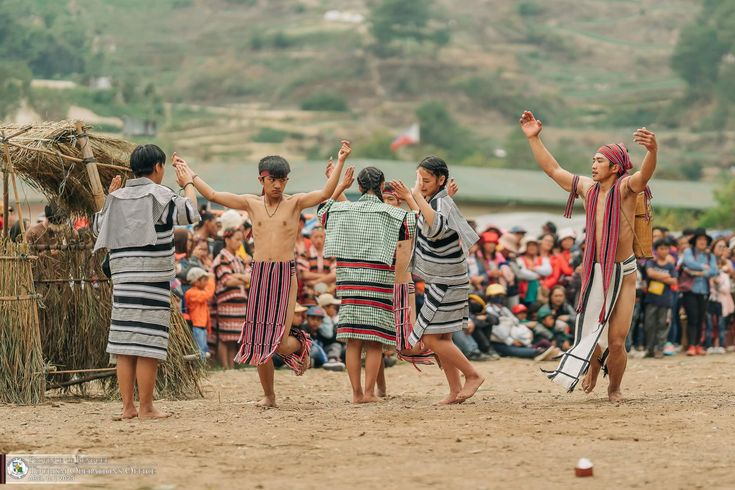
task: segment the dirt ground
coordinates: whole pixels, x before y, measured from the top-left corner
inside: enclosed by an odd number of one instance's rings
[[[174,489],[179,488],[395,488],[411,486],[437,488],[562,488],[583,483],[589,488],[734,488],[733,443],[735,432],[735,354],[692,358],[681,356],[662,360],[630,359],[623,388],[630,400],[614,406],[605,399],[607,380],[601,380],[594,395],[567,394],[540,374],[536,363],[507,359],[476,364],[488,379],[477,396],[463,405],[433,407],[446,391],[442,374],[435,367],[420,374],[406,364],[387,370],[389,398],[380,404],[355,406],[348,403],[350,392],[347,374],[312,370],[300,379],[283,370],[276,375],[280,409],[259,409],[253,404],[261,392],[254,369],[212,373],[206,384],[206,398],[192,401],[160,401],[158,406],[175,414],[164,421],[111,421],[120,409],[119,403],[59,396],[38,407],[0,406],[0,452],[71,453],[108,457],[112,465],[154,465],[155,476],[93,476],[94,487]],[[581,456],[594,462],[594,478],[575,479],[573,467]]]

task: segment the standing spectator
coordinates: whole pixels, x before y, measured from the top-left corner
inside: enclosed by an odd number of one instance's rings
[[[208,212],[201,213],[201,220],[195,230],[195,238],[207,240],[211,253],[213,254],[214,241],[217,236],[218,228],[216,217],[212,214]]]
[[[732,264],[729,259],[729,250],[727,246],[727,241],[723,238],[716,239],[711,247],[712,253],[716,258],[718,266],[718,275],[710,278],[710,295],[709,299],[706,335],[707,354],[725,354],[725,335],[727,328],[727,320],[735,310],[735,306],[731,293],[731,282]],[[714,336],[713,327],[717,327],[717,336]]]
[[[226,369],[234,369],[234,359],[237,353],[237,343],[240,338],[245,318],[248,298],[246,290],[249,286],[250,275],[247,271],[244,261],[235,254],[242,244],[242,232],[231,229],[226,229],[223,234],[225,245],[213,262],[212,269],[215,275],[216,283],[215,295],[217,316],[215,335],[217,342],[217,355],[219,363]]]
[[[242,231],[242,227],[244,219],[237,210],[229,209],[223,213],[219,218],[219,222],[218,231],[212,247],[212,256],[216,257],[225,245],[222,235],[225,229],[232,229]],[[243,246],[238,250],[237,255],[244,259],[248,259]]]
[[[684,252],[682,264],[682,276],[689,276],[690,280],[680,281],[680,287],[684,290],[683,297],[683,303],[686,311],[688,324],[687,333],[689,346],[687,352],[688,356],[707,354],[702,346],[703,328],[709,294],[709,279],[716,276],[718,272],[715,258],[708,249],[712,243],[712,239],[703,228],[698,228],[693,234],[689,241],[690,247]]]
[[[209,357],[207,342],[207,337],[211,330],[211,324],[209,307],[209,303],[214,295],[215,289],[215,283],[214,278],[207,273],[207,271],[197,267],[192,267],[187,274],[187,281],[191,287],[185,292],[185,299],[192,329],[192,334],[200,352],[201,360]]]
[[[534,305],[538,300],[541,287],[540,280],[545,277],[551,274],[552,271],[549,259],[539,256],[539,245],[537,240],[531,237],[526,237],[523,241],[519,250],[520,256],[517,260],[520,270],[517,275],[519,281],[519,292],[522,302],[528,306]]]
[[[645,268],[646,275],[648,279],[647,290],[644,299],[645,313],[644,318],[647,357],[663,358],[664,343],[668,336],[670,314],[674,295],[671,288],[677,284],[677,274],[675,266],[668,260],[669,248],[665,240],[662,238],[653,243],[655,258],[647,261]]]

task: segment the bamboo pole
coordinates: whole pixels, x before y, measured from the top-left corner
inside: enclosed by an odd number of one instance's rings
[[[85,131],[83,122],[78,121],[74,124],[77,132],[77,141],[82,153],[88,176],[90,181],[91,189],[95,203],[96,211],[100,211],[104,207],[105,197],[98,170],[96,160],[92,151],[90,143]]]
[[[88,382],[96,380],[110,377],[115,376],[115,372],[109,372],[107,373],[100,373],[91,375],[86,377],[63,382],[50,384],[47,386],[46,391],[56,389],[63,388]]]
[[[9,234],[9,189],[8,170],[3,163],[3,226],[2,233],[3,237],[7,238]]]
[[[25,224],[23,220],[22,207],[21,209],[16,179],[8,147],[8,139],[28,130],[27,128],[25,131],[14,133],[11,137],[6,139],[4,131],[2,132],[3,148],[5,167],[4,178],[5,180],[9,174],[12,178],[12,182],[15,200],[15,205],[17,210],[22,239],[25,243]],[[7,201],[7,182],[4,180],[4,202]],[[7,222],[4,221],[4,229],[7,228]]]

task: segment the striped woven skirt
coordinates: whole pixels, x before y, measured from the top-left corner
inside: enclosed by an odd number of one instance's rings
[[[395,346],[396,338],[396,329],[393,315],[394,267],[379,262],[338,259],[336,272],[337,278],[337,294],[341,301],[337,331],[337,340],[354,339],[377,342],[390,346]]]
[[[417,315],[417,319],[412,332],[408,339],[410,345],[415,346],[424,334],[441,334],[459,331],[468,326],[469,310],[468,298],[470,290],[468,284],[453,286],[427,283],[425,291],[425,301]]]
[[[267,363],[274,355],[284,336],[292,333],[301,343],[302,348],[298,352],[282,357],[285,363],[299,376],[308,368],[308,360],[311,343],[310,338],[299,330],[290,331],[290,325],[286,325],[290,310],[294,310],[295,302],[291,298],[296,271],[295,261],[281,262],[259,262],[252,263],[251,284],[245,320],[239,341],[241,344],[239,352],[235,358],[235,362],[257,366]]]
[[[171,315],[170,306],[170,282],[147,283],[139,282],[113,284],[113,300],[111,324],[106,351],[111,354],[111,362],[115,362],[115,355],[139,356],[162,360],[166,360],[169,335],[169,327]]]
[[[413,330],[413,325],[411,309],[415,307],[415,299],[411,301],[413,295],[415,295],[415,286],[413,282],[408,283],[398,284],[394,285],[394,318],[396,329],[396,340],[397,354],[400,359],[410,362],[418,369],[417,364],[428,365],[433,364],[432,358],[434,354],[431,350],[425,349],[416,354],[402,353],[402,351],[407,351],[412,349],[408,339]]]

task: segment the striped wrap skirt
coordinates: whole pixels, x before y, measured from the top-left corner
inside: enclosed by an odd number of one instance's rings
[[[416,323],[408,340],[411,346],[415,346],[424,334],[438,334],[451,333],[462,330],[468,326],[469,314],[469,306],[468,299],[470,290],[468,283],[457,286],[452,286],[441,284],[426,283],[424,304],[418,313]]]
[[[166,360],[169,335],[169,326],[171,317],[170,302],[170,282],[139,282],[119,283],[113,285],[113,299],[111,323],[106,351],[111,355],[111,362],[115,363],[117,355],[122,355],[146,357],[161,360]]]

